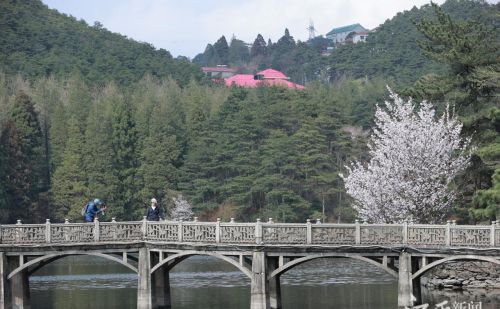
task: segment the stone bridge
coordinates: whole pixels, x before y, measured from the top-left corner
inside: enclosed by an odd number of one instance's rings
[[[199,255],[212,256],[231,264],[247,276],[251,282],[251,309],[281,308],[280,276],[297,265],[319,258],[351,258],[369,263],[384,270],[398,281],[398,307],[416,305],[420,300],[420,278],[425,272],[442,263],[458,260],[477,260],[500,264],[500,227],[496,221],[490,225],[476,226],[457,225],[450,221],[446,225],[394,224],[371,224],[356,222],[352,224],[326,224],[308,221],[304,224],[264,222],[258,220],[254,223],[180,221],[149,222],[145,220],[130,222],[61,223],[27,224],[0,225],[0,308],[30,308],[29,275],[46,265],[65,256],[76,255],[90,255],[102,257],[123,265],[138,274],[137,308],[170,308],[169,270],[190,256]]]

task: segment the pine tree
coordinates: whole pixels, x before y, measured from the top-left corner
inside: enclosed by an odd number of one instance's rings
[[[9,120],[5,124],[2,130],[0,143],[2,146],[1,162],[2,178],[0,181],[4,188],[7,201],[3,216],[6,220],[11,222],[16,219],[21,219],[29,221],[36,221],[47,215],[47,211],[42,212],[39,206],[39,197],[43,184],[42,178],[43,168],[43,147],[42,132],[34,104],[29,96],[20,91],[16,96]]]
[[[295,191],[299,185],[297,177],[297,154],[294,150],[292,139],[287,136],[282,130],[273,130],[265,143],[261,148],[261,163],[251,190],[258,197],[262,199],[258,204],[262,207],[258,210],[263,217],[271,217],[283,222],[291,221],[295,222],[306,217],[310,207],[310,202],[306,200]]]
[[[118,97],[113,103],[112,126],[113,167],[119,182],[116,199],[120,201],[123,208],[125,218],[132,218],[139,206],[136,199],[135,190],[137,184],[135,179],[138,165],[137,161],[138,157],[137,148],[137,132],[135,126],[135,122],[132,116],[132,108],[130,103],[124,101],[122,97]]]
[[[114,105],[114,101],[119,98],[118,90],[112,85],[108,85],[94,102],[89,112],[89,116],[86,123],[85,130],[85,142],[84,157],[85,171],[87,178],[87,183],[89,190],[89,195],[85,196],[89,200],[96,197],[105,201],[108,207],[107,214],[120,220],[125,220],[124,213],[123,202],[119,193],[120,183],[113,159],[115,156],[112,143],[112,110]]]
[[[177,143],[176,138],[169,129],[168,124],[164,123],[165,117],[165,110],[158,106],[153,109],[151,124],[150,135],[145,139],[144,146],[141,156],[141,165],[138,172],[142,180],[142,184],[140,192],[141,200],[148,200],[151,196],[155,196],[162,204],[166,204],[167,191],[177,188],[178,176],[178,170],[176,166],[179,160],[181,153],[181,149]]]
[[[264,39],[261,34],[258,34],[251,48],[250,54],[252,58],[259,56],[263,56],[267,55],[267,50],[266,43]]]
[[[229,47],[226,39],[224,35],[222,37],[218,39],[216,43],[213,46],[214,50],[217,55],[220,62],[216,64],[228,64],[229,60]]]
[[[84,163],[83,156],[85,149],[84,137],[82,133],[78,121],[73,117],[68,120],[67,132],[68,138],[65,149],[61,157],[61,162],[58,166],[53,175],[52,182],[52,217],[57,220],[62,221],[66,218],[73,220],[81,219],[80,211],[82,207],[87,201],[89,194],[86,183],[87,179],[84,168]]]
[[[327,207],[326,202],[333,193],[332,187],[337,179],[337,174],[334,169],[335,166],[331,155],[328,154],[328,148],[327,139],[318,126],[310,120],[306,120],[301,127],[292,137],[294,146],[294,150],[297,155],[297,170],[299,181],[303,183],[302,196],[306,197],[310,200],[315,200],[321,202],[321,212],[324,221],[326,218]]]
[[[249,50],[245,43],[241,40],[237,39],[233,36],[230,43],[228,61],[230,65],[235,66],[241,66],[247,63],[248,62],[250,57]]]
[[[418,98],[447,100],[455,103],[459,114],[464,125],[464,134],[474,135],[475,142],[478,146],[472,158],[472,163],[467,172],[458,182],[458,187],[462,194],[463,203],[458,210],[459,215],[465,219],[470,216],[473,220],[489,218],[496,219],[489,204],[495,203],[494,195],[484,194],[488,189],[494,186],[494,172],[500,170],[500,112],[498,95],[500,76],[500,66],[498,62],[499,30],[498,21],[494,15],[483,14],[479,17],[467,20],[454,19],[443,11],[438,5],[432,4],[436,20],[424,19],[417,24],[417,28],[426,38],[418,43],[425,55],[447,66],[448,70],[443,74],[436,74],[424,76],[418,80],[409,93]],[[477,3],[479,7],[488,5],[484,3]],[[491,201],[487,201],[489,197],[493,197]],[[483,211],[481,207],[489,208]]]

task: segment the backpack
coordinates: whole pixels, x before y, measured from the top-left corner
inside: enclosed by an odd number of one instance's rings
[[[88,204],[84,206],[81,210],[81,215],[84,216],[85,216],[85,215],[87,211]]]

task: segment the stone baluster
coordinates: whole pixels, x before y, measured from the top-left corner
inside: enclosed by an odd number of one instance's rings
[[[256,244],[262,244],[263,242],[262,236],[263,236],[262,226],[261,219],[257,219],[256,221],[255,230],[255,236]]]
[[[142,239],[145,240],[147,235],[147,217],[145,216],[143,216],[142,224],[141,229]]]
[[[51,243],[51,226],[50,219],[46,219],[46,226],[45,237],[46,243]]]
[[[308,220],[307,218],[306,225],[306,242],[307,244],[311,244],[312,242],[312,225],[309,218]]]
[[[16,231],[15,236],[16,243],[21,243],[22,241],[22,226],[21,228],[22,223],[21,220],[17,220],[16,226],[17,226],[15,230]]]
[[[95,242],[99,242],[100,238],[100,226],[99,221],[97,217],[97,215],[94,220],[94,240]]]
[[[321,219],[317,218],[316,220],[316,224],[321,224]]]
[[[361,244],[361,230],[360,223],[358,219],[356,219],[355,222],[355,244],[357,245]]]
[[[112,217],[111,223],[113,224],[112,231],[112,236],[113,240],[117,240],[117,229],[116,218],[114,217]]]
[[[221,233],[221,219],[219,218],[217,218],[216,225],[215,238],[216,236],[216,243],[220,243]]]
[[[69,242],[70,241],[69,226],[65,226],[63,229],[64,239]],[[65,222],[64,223],[65,225],[69,225],[69,219],[65,218]]]
[[[451,222],[452,221],[448,220],[446,226],[446,230],[445,234],[446,238],[446,246],[450,246],[451,244]]]
[[[496,241],[495,237],[496,237],[495,229],[498,221],[492,221],[491,225],[490,234],[490,245],[493,247],[495,247]]]
[[[408,221],[406,218],[403,222],[402,229],[403,240],[403,244],[408,244],[408,234],[409,230],[408,225]]]
[[[183,221],[184,220],[180,219],[178,225],[178,241],[181,242],[183,241]]]

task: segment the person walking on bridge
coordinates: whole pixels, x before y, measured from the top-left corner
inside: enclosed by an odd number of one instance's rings
[[[95,198],[87,203],[85,210],[84,219],[87,222],[93,222],[98,216],[99,215],[103,214],[103,211],[106,210],[106,206],[104,202],[99,199]]]

